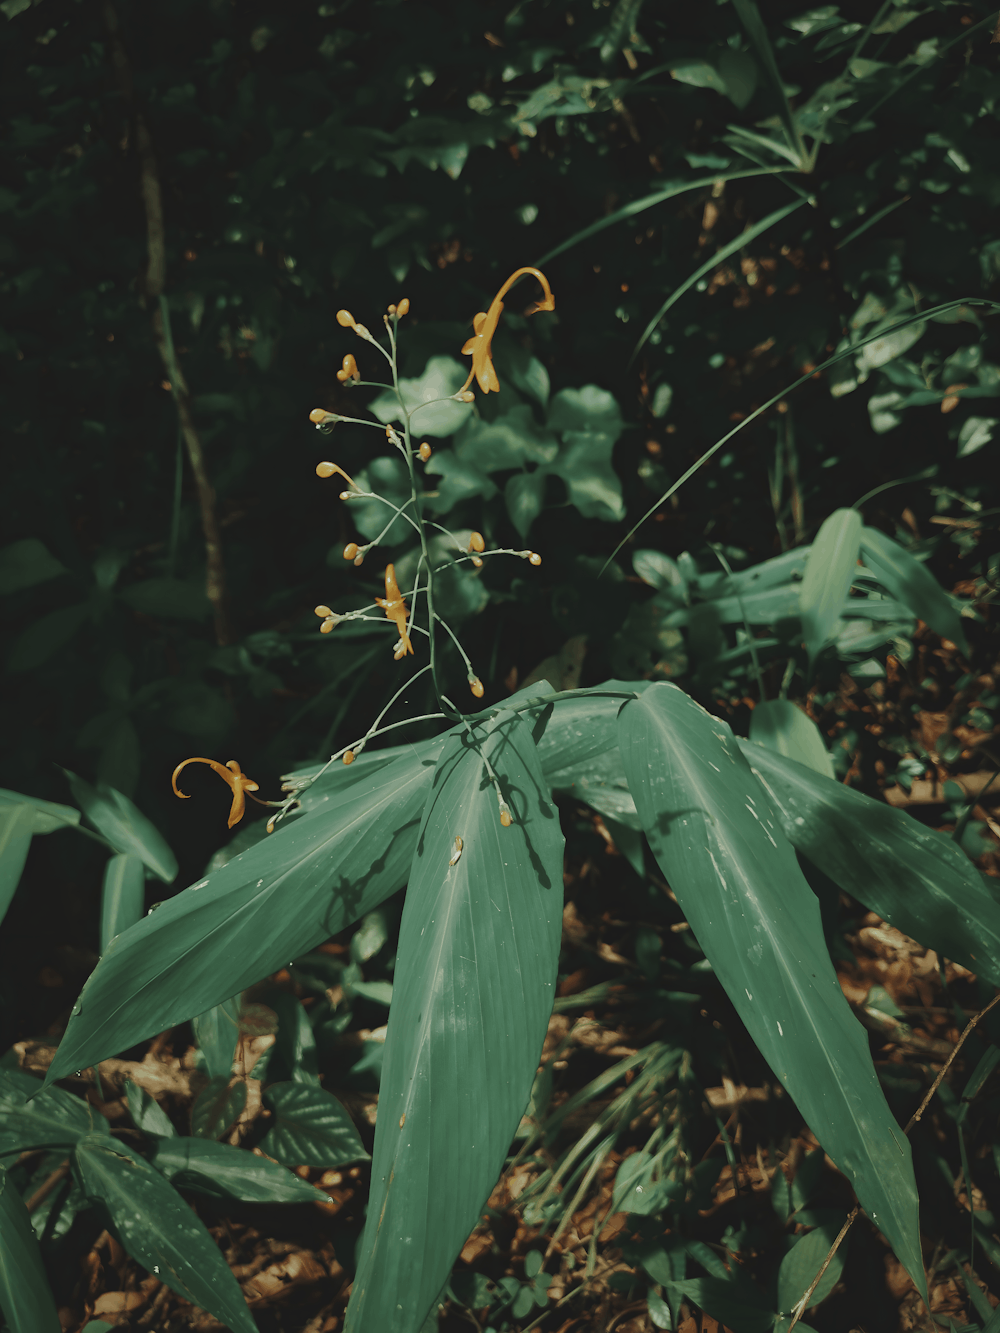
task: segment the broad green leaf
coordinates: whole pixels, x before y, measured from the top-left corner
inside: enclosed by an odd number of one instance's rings
[[[803,579],[799,589],[799,605],[803,634],[810,659],[814,659],[823,647],[835,634],[844,601],[848,594],[857,563],[862,524],[860,514],[855,509],[840,509],[831,514],[823,523],[810,550]]]
[[[204,1061],[204,1067],[210,1078],[221,1078],[227,1081],[231,1076],[237,1041],[239,1036],[239,1016],[243,998],[238,995],[222,1002],[203,1014],[195,1016],[192,1020],[193,1035]]]
[[[463,734],[452,735],[439,761],[418,842],[400,929],[394,1001],[390,1014],[381,1084],[367,1225],[346,1324],[353,1333],[417,1333],[500,1173],[530,1095],[554,995],[562,913],[562,834],[546,789],[528,721],[502,714],[475,727],[475,743]],[[504,828],[483,757],[489,757],[513,816],[512,826]],[[456,859],[456,836],[463,840]]]
[[[93,1133],[107,1124],[103,1117],[85,1101],[59,1088],[51,1087],[44,1090],[41,1081],[17,1069],[1,1068],[0,1073],[0,1151],[19,1151],[31,1148],[70,1146],[82,1136]]]
[[[676,562],[660,551],[647,549],[635,551],[632,561],[635,573],[648,584],[657,589],[675,589],[682,602],[687,600],[687,583]]]
[[[27,804],[0,806],[0,921],[4,917],[16,892],[27,859],[36,820],[36,812],[33,806]]]
[[[448,356],[434,356],[428,361],[422,376],[414,379],[400,379],[399,388],[406,410],[412,414],[411,430],[418,438],[427,435],[442,437],[454,434],[472,415],[471,405],[450,400],[464,383],[468,372],[462,364]],[[374,415],[384,423],[403,420],[403,410],[394,392],[384,392],[369,405]],[[432,405],[423,407],[424,402]]]
[[[61,1327],[55,1304],[44,1269],[38,1242],[25,1204],[10,1181],[4,1168],[0,1165],[0,1307],[10,1333],[60,1333]]]
[[[686,1280],[678,1283],[677,1287],[687,1299],[736,1333],[771,1333],[776,1317],[764,1295],[745,1278],[740,1280],[712,1278]]]
[[[624,516],[625,510],[620,481],[611,464],[615,435],[608,432],[583,430],[579,431],[565,431],[563,448],[550,470],[564,481],[571,502],[585,518],[597,518],[607,521],[618,521]]]
[[[151,1164],[167,1178],[175,1188],[190,1190],[217,1198],[264,1203],[312,1203],[323,1200],[324,1196],[289,1170],[265,1158],[227,1144],[212,1140],[174,1137],[155,1139],[150,1158]]]
[[[405,884],[433,767],[418,747],[311,813],[289,824],[166,902],[111,943],[84,988],[48,1074],[50,1082],[208,1010],[286,965],[380,904]]]
[[[558,453],[559,443],[552,431],[538,425],[530,406],[520,403],[488,423],[477,417],[471,418],[456,439],[455,452],[458,458],[474,465],[485,473],[521,468],[527,463],[543,464],[553,461]]]
[[[611,393],[592,384],[578,389],[566,388],[556,394],[548,408],[547,423],[551,431],[596,434],[609,436],[612,446],[617,440],[625,426],[617,401]]]
[[[239,1286],[208,1230],[161,1174],[119,1140],[93,1135],[80,1140],[74,1153],[74,1170],[88,1199],[103,1205],[127,1254],[182,1297],[205,1310],[236,1333],[257,1333]]]
[[[519,472],[512,475],[505,484],[504,497],[508,516],[522,540],[526,540],[532,524],[541,512],[544,502],[546,473],[539,468],[532,472]]]
[[[247,1100],[247,1085],[244,1079],[233,1076],[213,1076],[200,1092],[191,1107],[190,1115],[192,1135],[200,1139],[215,1140],[231,1131],[244,1110]]]
[[[440,478],[437,482],[429,481],[425,483],[424,497],[428,508],[438,514],[445,514],[463,501],[479,496],[488,501],[497,493],[497,487],[483,470],[471,461],[458,458],[451,449],[436,450],[424,468],[425,476]]]
[[[120,599],[135,610],[152,617],[172,619],[201,620],[208,618],[212,613],[212,604],[206,594],[202,584],[193,584],[165,577],[146,580],[132,584],[119,592]]]
[[[136,1127],[144,1132],[167,1138],[174,1136],[176,1131],[163,1109],[149,1093],[130,1078],[125,1081],[126,1098],[129,1112]]]
[[[337,1098],[317,1085],[293,1081],[271,1084],[263,1095],[274,1116],[274,1123],[260,1144],[263,1152],[288,1166],[305,1165],[330,1168],[364,1160],[368,1157],[356,1128],[347,1110]]]
[[[953,840],[899,810],[818,774],[794,760],[748,742],[739,742],[750,766],[769,794],[788,841],[841,888],[911,938],[1000,985],[1000,908],[974,867]]]
[[[778,1271],[777,1304],[781,1314],[790,1315],[821,1267],[831,1246],[843,1223],[843,1219],[816,1228],[800,1238],[785,1256]],[[826,1298],[839,1280],[846,1260],[850,1234],[838,1249],[811,1298],[807,1308],[812,1308]]]
[[[800,708],[788,701],[779,699],[760,703],[752,710],[750,722],[750,740],[806,765],[822,775],[831,779],[835,777],[832,759],[815,722]]]
[[[75,808],[43,800],[5,789],[0,789],[0,814],[6,814],[9,809],[24,804],[30,805],[34,812],[33,834],[47,834],[58,829],[79,824],[80,820],[80,812]]]
[[[390,456],[377,457],[363,470],[355,474],[355,480],[362,489],[380,495],[383,500],[362,498],[349,502],[349,515],[359,532],[371,540],[379,537],[388,526],[388,531],[380,538],[385,545],[395,545],[411,540],[415,531],[403,516],[395,515],[389,504],[401,509],[411,498],[411,486],[405,462],[397,453]],[[342,565],[342,545],[331,550],[328,562]]]
[[[24,630],[14,641],[7,662],[7,669],[11,672],[26,671],[42,664],[67,644],[77,632],[87,617],[89,608],[85,603],[54,611],[44,616]]]
[[[12,543],[0,550],[0,596],[13,593],[51,579],[66,572],[65,567],[50,552],[38,538],[27,538]]]
[[[72,772],[64,769],[73,795],[87,818],[121,854],[130,854],[140,859],[150,872],[166,883],[172,883],[178,872],[176,858],[163,837],[149,819],[122,793],[104,783],[98,783],[96,789]]]
[[[926,565],[919,562],[900,545],[876,529],[863,527],[861,537],[861,548],[865,564],[892,595],[928,624],[938,635],[955,643],[964,656],[968,656],[969,650],[959,612]]]
[[[826,950],[818,905],[764,795],[726,724],[710,715],[674,685],[656,684],[622,710],[620,725],[622,759],[651,848],[700,944],[764,1058],[791,1095],[818,1140],[851,1182],[863,1206],[888,1239],[920,1290],[925,1285],[918,1235],[917,1199],[909,1144],[885,1103],[864,1031],[851,1014]]]
[[[109,860],[105,868],[102,891],[100,929],[100,944],[103,952],[110,940],[141,918],[144,910],[145,880],[143,861],[131,853],[120,853]]]
[[[926,329],[926,322],[916,322],[900,329],[894,328],[898,321],[898,315],[889,315],[872,331],[878,333],[883,326],[886,330],[884,335],[866,344],[854,361],[863,381],[870,371],[886,364],[902,355],[922,337]]]

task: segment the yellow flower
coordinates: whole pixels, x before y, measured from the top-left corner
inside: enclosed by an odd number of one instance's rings
[[[206,764],[223,777],[232,789],[233,799],[227,826],[231,828],[242,819],[245,811],[245,794],[259,790],[258,784],[241,772],[239,761],[231,760],[224,766],[217,761],[205,758],[196,757],[185,760],[176,767],[172,776],[172,787],[174,794],[183,799],[190,799],[186,794],[180,791],[177,785],[178,774],[190,763],[201,763]],[[255,797],[250,797],[261,804],[268,804]]]
[[[355,358],[352,354],[348,354],[343,357],[341,370],[336,372],[336,376],[339,381],[344,382],[351,378],[355,383],[360,382],[360,373],[357,366]]]
[[[385,599],[376,598],[376,604],[383,608],[387,617],[395,622],[400,636],[400,644],[395,653],[397,661],[407,652],[414,653],[407,631],[408,606],[401,594],[395,577],[394,564],[388,564],[385,571]]]
[[[551,311],[555,309],[555,298],[544,275],[534,267],[522,267],[509,277],[495,296],[487,312],[476,314],[473,320],[474,334],[462,347],[462,354],[472,354],[472,368],[460,394],[466,392],[474,377],[483,393],[499,391],[499,384],[491,357],[491,342],[497,328],[500,315],[504,307],[502,298],[516,281],[524,274],[530,274],[536,277],[541,284],[545,294],[545,299],[536,303],[524,313],[530,315],[539,311]]]

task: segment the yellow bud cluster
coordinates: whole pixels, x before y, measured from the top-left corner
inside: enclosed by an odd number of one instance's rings
[[[322,619],[322,623],[320,627],[320,632],[324,634],[330,633],[335,626],[343,619],[324,604],[320,604],[314,608],[314,614]]]
[[[342,363],[342,368],[336,372],[337,379],[343,383],[350,380],[356,383],[360,382],[360,373],[353,355],[348,354],[344,356]]]

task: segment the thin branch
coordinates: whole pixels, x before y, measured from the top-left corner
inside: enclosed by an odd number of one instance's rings
[[[29,1213],[33,1212],[55,1190],[70,1171],[70,1163],[68,1157],[59,1166],[54,1169],[46,1179],[32,1195],[28,1197],[25,1203],[26,1208]]]
[[[147,268],[143,286],[145,299],[153,303],[152,322],[154,339],[169,380],[198,495],[206,552],[206,593],[213,606],[216,640],[221,647],[234,641],[227,607],[226,586],[220,532],[215,510],[215,493],[209,482],[202,445],[191,411],[189,390],[175,355],[166,300],[163,295],[166,279],[166,252],[161,183],[151,136],[143,114],[136,105],[131,67],[121,36],[118,16],[112,0],[103,0],[103,16],[109,38],[111,59],[123,97],[132,117],[136,150],[139,162],[140,188],[147,221]]]

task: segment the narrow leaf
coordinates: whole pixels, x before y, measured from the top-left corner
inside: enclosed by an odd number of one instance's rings
[[[768,34],[755,0],[733,0],[739,18],[744,26],[778,101],[780,115],[790,149],[804,157],[802,142]],[[804,163],[799,162],[800,167],[804,167]]]
[[[433,767],[418,751],[373,774],[357,786],[271,836],[165,903],[115,939],[108,947],[81,994],[47,1077],[50,1082],[205,1012],[287,964],[377,906],[405,883]]]
[[[0,1073],[0,1152],[17,1151],[32,1148],[70,1146],[83,1136],[94,1132],[106,1124],[102,1116],[85,1101],[56,1086],[44,1089],[40,1080],[17,1069],[1,1068]]]
[[[269,1085],[264,1099],[274,1114],[274,1124],[259,1146],[266,1154],[289,1166],[308,1165],[331,1168],[368,1158],[355,1125],[342,1103],[330,1093],[316,1085],[293,1081]]]
[[[816,1228],[800,1238],[785,1256],[779,1269],[777,1295],[779,1312],[789,1315],[821,1268],[831,1245],[842,1227],[842,1219]],[[836,1253],[809,1301],[807,1308],[812,1308],[826,1298],[840,1279],[849,1247],[850,1233]]]
[[[221,1078],[228,1081],[232,1071],[239,1031],[239,1017],[243,996],[237,995],[226,1000],[192,1020],[193,1034],[204,1062],[204,1067],[210,1078]]]
[[[136,1127],[144,1132],[164,1137],[173,1137],[175,1133],[174,1127],[163,1109],[148,1092],[129,1078],[125,1082],[126,1098],[129,1112]]]
[[[861,548],[865,563],[890,593],[930,626],[940,636],[953,642],[964,656],[968,656],[969,649],[959,613],[928,568],[897,543],[876,529],[864,527],[861,534]]]
[[[750,717],[750,740],[808,766],[825,777],[834,778],[833,763],[816,723],[801,709],[789,701],[780,699],[757,704]]]
[[[265,1203],[312,1203],[323,1200],[325,1196],[286,1168],[245,1150],[211,1140],[175,1137],[155,1139],[150,1161],[176,1188],[187,1189],[216,1198]]]
[[[11,1333],[60,1333],[61,1327],[55,1304],[43,1266],[40,1249],[25,1204],[10,1181],[4,1168],[0,1165],[0,1308]]]
[[[4,917],[16,892],[27,858],[35,823],[35,812],[32,806],[25,804],[0,807],[0,921]]]
[[[113,938],[142,918],[144,909],[145,881],[143,861],[133,854],[121,853],[110,859],[105,868],[101,904],[100,939],[102,953]]]
[[[206,1228],[179,1195],[153,1167],[118,1140],[91,1135],[78,1143],[74,1156],[75,1172],[88,1198],[105,1206],[120,1242],[130,1256],[179,1295],[212,1314],[235,1333],[256,1333],[256,1326],[247,1309],[241,1289]]]
[[[810,550],[799,594],[800,612],[803,634],[810,660],[814,659],[826,643],[834,637],[857,563],[862,527],[861,518],[856,509],[838,509],[824,521]]]
[[[39,799],[6,789],[0,788],[0,813],[6,813],[10,807],[15,807],[26,803],[33,808],[35,815],[33,831],[36,834],[46,834],[61,828],[78,825],[80,821],[80,812],[72,807]]]
[[[120,853],[129,853],[139,858],[151,872],[166,883],[172,882],[178,873],[176,858],[163,837],[149,819],[123,794],[107,784],[99,783],[96,789],[68,770],[63,770],[68,778],[73,796],[89,820]]]
[[[656,684],[622,710],[620,725],[622,757],[650,845],[707,957],[765,1059],[788,1090],[817,1138],[852,1184],[864,1208],[888,1238],[919,1289],[924,1287],[910,1146],[888,1108],[877,1079],[864,1031],[853,1017],[839,985],[825,945],[818,905],[765,797],[727,727],[673,685]]]
[[[973,866],[954,841],[901,811],[818,774],[791,759],[749,742],[739,742],[751,767],[769,794],[785,834],[792,845],[845,891],[904,933],[1000,986],[1000,907]]]
[[[418,842],[403,915],[380,1093],[368,1218],[346,1324],[355,1333],[415,1333],[419,1330],[500,1173],[529,1098],[554,995],[562,913],[562,834],[548,795],[528,722],[502,714],[475,728],[476,744],[464,735],[452,735],[439,761]],[[489,758],[513,815],[513,825],[503,828],[484,756]]]

